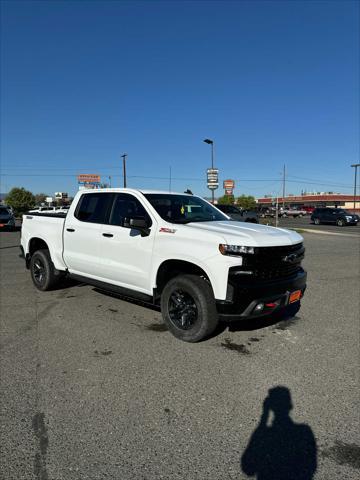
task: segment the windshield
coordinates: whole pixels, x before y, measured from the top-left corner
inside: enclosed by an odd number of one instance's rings
[[[185,195],[163,194],[143,194],[162,218],[168,222],[173,223],[179,223],[183,224],[191,222],[218,221],[224,221],[229,219],[210,204],[198,197]]]

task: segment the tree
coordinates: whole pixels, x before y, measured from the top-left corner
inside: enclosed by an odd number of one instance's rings
[[[27,211],[35,205],[35,198],[33,194],[29,191],[25,190],[23,187],[19,188],[15,187],[11,189],[6,198],[6,202],[14,211],[15,216],[21,215]]]
[[[233,205],[235,200],[234,196],[232,195],[225,195],[223,196],[218,198],[218,204],[223,205]]]
[[[37,193],[39,194],[35,194],[35,201],[36,205],[42,205],[40,204],[45,203],[46,199],[48,196],[47,194],[43,193]]]
[[[255,198],[252,196],[241,195],[241,196],[237,198],[237,206],[245,210],[250,210],[256,208],[257,205],[256,202]]]

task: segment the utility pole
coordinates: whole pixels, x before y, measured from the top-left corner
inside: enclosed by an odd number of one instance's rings
[[[125,189],[127,185],[126,178],[126,159],[128,155],[126,153],[121,156],[121,157],[123,160],[123,186]]]
[[[354,211],[355,214],[356,202],[356,195],[357,177],[357,168],[360,167],[360,163],[356,164],[352,164],[351,167],[354,168],[355,168],[354,187],[354,196],[353,200],[354,206],[353,205]]]
[[[107,177],[109,178],[109,186],[111,189],[112,184],[111,186],[111,176]]]
[[[285,207],[285,182],[286,168],[284,163],[283,170],[283,186],[282,201],[283,199],[282,204],[284,210]]]

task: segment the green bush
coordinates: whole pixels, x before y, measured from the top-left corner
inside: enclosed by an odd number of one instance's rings
[[[10,190],[5,200],[6,204],[13,208],[15,216],[20,216],[26,212],[31,208],[35,206],[35,198],[33,194],[29,191],[22,187],[21,188],[15,187]]]

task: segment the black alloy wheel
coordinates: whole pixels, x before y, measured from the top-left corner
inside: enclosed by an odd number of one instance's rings
[[[43,260],[39,257],[37,257],[32,264],[32,275],[35,283],[39,285],[39,286],[43,286],[46,280],[46,269]]]
[[[183,330],[187,330],[192,327],[195,323],[198,317],[198,312],[196,304],[194,298],[188,293],[184,291],[179,289],[180,290],[174,290],[169,299],[168,304],[168,311],[171,322],[178,328]]]
[[[50,256],[49,251],[45,249],[42,249],[35,252],[32,256],[30,262],[30,271],[33,282],[35,286],[38,290],[45,291],[52,289],[59,281],[63,274],[63,272],[56,270]]]
[[[215,330],[218,324],[218,315],[213,291],[210,282],[206,279],[197,275],[191,274],[181,274],[168,281],[163,290],[161,296],[161,309],[163,320],[169,331],[178,339],[188,342],[198,342],[210,336]]]
[[[345,226],[345,221],[342,219],[338,219],[336,222],[337,226],[341,227]]]

